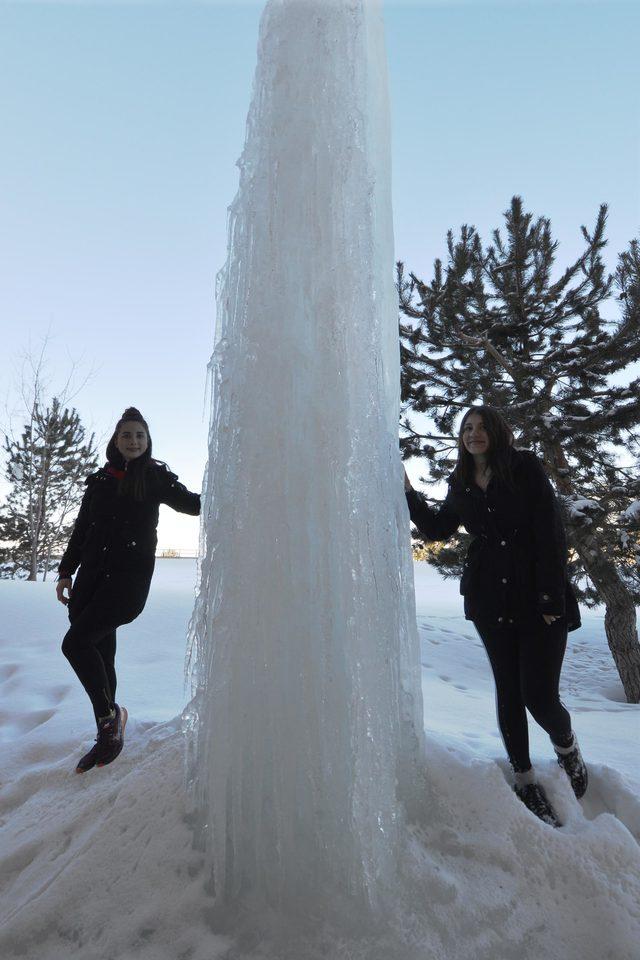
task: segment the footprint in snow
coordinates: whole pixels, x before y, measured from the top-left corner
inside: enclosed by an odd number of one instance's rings
[[[72,685],[61,685],[50,688],[47,692],[48,698],[53,704],[58,705],[68,696],[72,689]]]
[[[20,664],[11,663],[0,666],[0,682],[5,682],[13,677],[20,669]]]
[[[27,734],[39,726],[45,723],[54,716],[55,711],[48,709],[28,711],[21,713],[0,711],[0,739],[6,742]]]

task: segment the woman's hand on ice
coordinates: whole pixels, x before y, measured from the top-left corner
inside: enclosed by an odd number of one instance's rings
[[[65,605],[68,605],[72,592],[72,578],[62,578],[57,581],[56,586],[56,594],[59,601]],[[65,589],[68,593],[68,596],[65,596]]]
[[[406,469],[404,469],[404,490],[407,491],[412,489],[412,485],[410,481],[406,472]]]

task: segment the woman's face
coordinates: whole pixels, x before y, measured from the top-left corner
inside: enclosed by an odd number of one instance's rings
[[[136,421],[125,421],[119,428],[116,439],[116,447],[126,461],[131,461],[142,455],[147,450],[148,444],[148,439],[145,427],[140,423]]]
[[[483,454],[487,452],[489,448],[489,438],[485,430],[481,414],[473,413],[466,418],[462,433],[463,442],[466,449],[472,454]]]

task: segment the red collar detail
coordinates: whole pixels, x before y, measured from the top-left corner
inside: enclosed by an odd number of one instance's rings
[[[125,471],[117,468],[109,464],[106,468],[106,472],[120,480],[125,477]]]

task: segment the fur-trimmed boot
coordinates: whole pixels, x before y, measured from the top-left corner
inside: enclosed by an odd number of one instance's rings
[[[562,825],[550,804],[544,790],[538,782],[534,768],[530,767],[523,771],[514,768],[514,791],[519,798],[532,813],[544,822],[557,828]]]
[[[588,784],[588,774],[586,765],[581,754],[575,733],[572,733],[572,743],[567,747],[560,747],[553,744],[556,753],[558,764],[562,767],[569,778],[572,788],[577,799],[579,799],[585,794]]]

